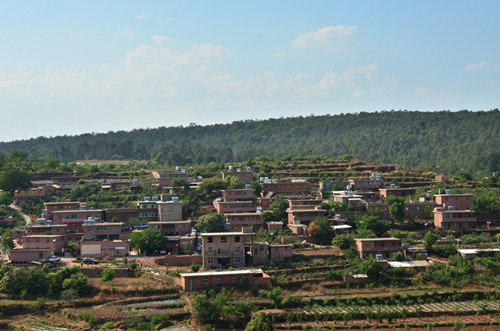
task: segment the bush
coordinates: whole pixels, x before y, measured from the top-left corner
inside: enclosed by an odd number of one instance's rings
[[[98,324],[98,320],[96,316],[94,311],[85,311],[79,313],[79,317],[80,319],[89,323],[89,326],[94,329]]]
[[[200,264],[194,263],[190,265],[191,271],[195,273],[199,271],[202,266]]]
[[[102,272],[101,277],[102,281],[111,281],[116,277],[115,270],[111,269],[104,269]]]

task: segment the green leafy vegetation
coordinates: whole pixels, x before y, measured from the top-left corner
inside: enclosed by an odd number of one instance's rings
[[[458,173],[462,169],[473,175],[477,174],[488,175],[500,169],[499,135],[500,129],[499,109],[489,111],[475,112],[466,111],[452,112],[448,111],[434,112],[399,111],[348,114],[272,119],[257,121],[240,121],[227,124],[149,129],[139,129],[128,132],[122,131],[99,134],[86,134],[75,136],[42,137],[0,144],[0,153],[8,154],[16,151],[23,151],[32,156],[49,156],[65,162],[81,159],[124,159],[151,160],[158,165],[197,164],[215,162],[231,162],[258,158],[264,154],[278,159],[291,155],[325,155],[348,161],[354,158],[383,163],[397,163],[404,166],[433,169],[438,165],[441,172]],[[56,161],[51,161],[47,166],[61,167]]]

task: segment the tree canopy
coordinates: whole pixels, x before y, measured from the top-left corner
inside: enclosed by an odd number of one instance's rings
[[[324,155],[345,160],[354,158],[382,163],[396,163],[406,167],[433,169],[437,167],[444,173],[466,173],[487,175],[500,170],[500,152],[498,148],[500,141],[500,113],[498,109],[487,111],[430,112],[408,111],[392,111],[351,113],[332,115],[238,121],[228,124],[181,127],[162,127],[154,129],[137,129],[129,132],[123,131],[72,136],[40,137],[34,139],[0,143],[0,153],[8,154],[17,151],[24,151],[28,156],[51,157],[66,162],[85,159],[146,159],[162,165],[195,164],[215,162],[231,162],[251,159],[252,163],[262,161],[258,156],[265,155],[274,158],[282,158],[288,155]],[[14,161],[23,161],[22,155]],[[58,164],[52,160],[48,166]]]

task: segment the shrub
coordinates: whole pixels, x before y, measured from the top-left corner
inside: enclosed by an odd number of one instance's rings
[[[102,281],[109,281],[113,280],[116,276],[115,271],[112,269],[104,269],[102,272],[101,277]]]

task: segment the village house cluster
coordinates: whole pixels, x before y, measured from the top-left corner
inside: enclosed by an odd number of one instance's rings
[[[329,198],[322,198],[328,183],[313,184],[303,179],[287,179],[279,181],[267,178],[257,178],[263,188],[258,196],[249,184],[256,179],[250,166],[244,171],[230,167],[229,171],[222,172],[222,178],[237,177],[245,184],[245,188],[220,190],[220,196],[214,199],[211,206],[215,212],[222,214],[225,224],[225,232],[197,233],[194,229],[197,220],[183,219],[181,201],[171,194],[163,194],[159,197],[145,197],[132,208],[89,209],[84,202],[47,202],[38,220],[14,231],[16,248],[10,251],[10,260],[15,264],[24,264],[34,261],[45,262],[55,255],[62,255],[64,249],[70,241],[79,243],[81,256],[88,257],[126,257],[131,251],[129,236],[134,231],[141,231],[146,228],[159,229],[169,240],[169,247],[164,249],[173,255],[186,252],[185,248],[190,247],[192,253],[200,255],[205,272],[181,274],[181,284],[184,289],[197,289],[220,285],[229,285],[247,282],[269,286],[270,278],[257,267],[265,264],[281,262],[293,256],[293,246],[282,241],[278,243],[256,240],[256,231],[263,228],[274,234],[287,228],[292,235],[300,238],[307,242],[311,240],[308,230],[313,221],[328,219],[335,234],[349,232],[352,228],[346,221],[365,214],[376,207],[382,211],[382,218],[391,218],[384,201],[392,196],[409,197],[416,193],[416,189],[411,187],[399,187],[393,184],[386,185],[380,177],[373,175],[366,179],[354,179],[340,184],[346,189],[329,191]],[[475,231],[480,227],[473,206],[474,200],[472,194],[453,194],[447,189],[444,194],[436,194],[431,202],[424,197],[405,203],[405,218],[423,220],[444,231]],[[374,258],[384,262],[399,253],[412,259],[425,261],[427,257],[425,250],[402,243],[399,238],[389,237],[355,239],[355,252],[360,259]],[[288,203],[285,222],[277,221],[265,222],[261,216],[278,196]],[[171,173],[152,173],[161,189],[170,189],[173,179],[188,179],[195,187],[197,179],[191,178],[183,168]],[[321,203],[329,200],[347,207],[331,216]],[[106,189],[131,189],[136,183],[117,182],[106,183]],[[125,226],[130,219],[138,219],[140,224],[132,228]],[[74,179],[66,178],[59,186],[75,184]],[[35,191],[17,194],[28,199]],[[461,255],[469,257],[475,252],[462,250]]]

